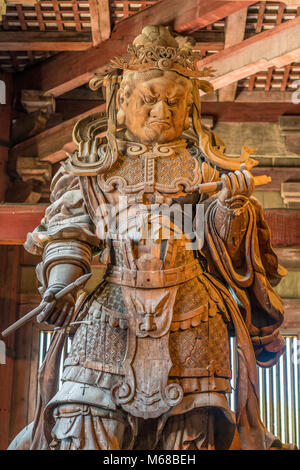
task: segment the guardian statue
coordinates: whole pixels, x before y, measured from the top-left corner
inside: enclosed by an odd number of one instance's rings
[[[162,449],[166,450],[261,449],[282,448],[280,441],[267,431],[259,416],[258,386],[256,366],[271,367],[284,351],[284,341],[279,332],[283,317],[282,301],[273,289],[287,272],[279,264],[270,242],[270,231],[264,219],[261,205],[252,195],[255,184],[265,183],[251,175],[251,168],[257,163],[251,156],[252,150],[244,146],[240,158],[229,157],[221,140],[201,124],[200,91],[211,92],[213,87],[203,77],[213,74],[209,69],[197,70],[198,56],[190,39],[181,45],[166,27],[147,26],[128,49],[128,55],[114,60],[106,76],[93,78],[92,88],[106,87],[107,114],[90,115],[75,126],[73,137],[79,148],[66,159],[52,181],[50,205],[40,226],[28,235],[25,247],[29,252],[42,255],[43,262],[36,268],[43,297],[38,321],[55,326],[50,349],[39,373],[39,393],[35,421],[16,437],[9,448],[70,450],[83,449]],[[105,265],[104,276],[90,292],[72,291],[56,298],[60,291],[90,271],[92,257],[97,255]],[[73,337],[71,351],[65,359],[61,387],[57,389],[58,367],[63,344],[67,334]],[[231,387],[230,337],[235,337],[238,374],[235,390]],[[235,393],[236,411],[232,411],[228,404],[228,395]]]

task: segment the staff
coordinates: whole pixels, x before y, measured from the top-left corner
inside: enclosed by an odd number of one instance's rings
[[[49,302],[43,302],[33,310],[11,325],[6,329],[2,332],[2,336],[5,337],[29,321],[40,313]],[[88,273],[78,278],[77,280],[70,284],[54,295],[54,298],[51,303],[53,303],[74,290],[74,289],[79,287],[86,283],[92,275],[92,273]]]
[[[197,189],[201,192],[204,193],[209,193],[221,190],[223,185],[223,181],[218,181],[214,182],[211,182],[200,184]],[[267,184],[271,181],[271,177],[266,175],[262,175],[258,176],[254,176],[254,184],[255,186]]]

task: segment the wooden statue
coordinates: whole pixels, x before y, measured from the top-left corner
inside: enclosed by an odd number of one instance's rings
[[[107,134],[103,141],[96,137],[103,123],[104,115],[93,115],[76,124],[73,135],[79,149],[64,162],[52,182],[51,203],[40,226],[29,234],[25,246],[30,253],[43,254],[43,261],[36,270],[42,285],[43,299],[38,320],[56,327],[48,355],[39,373],[39,397],[35,420],[16,437],[10,449],[163,449],[167,450],[206,449],[258,449],[283,448],[281,442],[267,431],[259,417],[256,363],[266,368],[274,365],[284,350],[284,341],[278,331],[283,319],[282,301],[272,289],[286,273],[279,264],[270,242],[270,232],[264,220],[261,206],[252,195],[254,185],[266,182],[252,177],[250,170],[257,162],[250,157],[252,150],[245,147],[240,158],[231,158],[224,153],[224,145],[216,135],[201,126],[199,89],[211,91],[212,86],[202,78],[211,74],[211,70],[197,70],[197,55],[188,41],[181,48],[166,27],[147,26],[128,49],[128,57],[113,61],[111,72],[104,78],[92,79],[92,88],[107,86]],[[107,265],[104,278],[89,296],[76,296],[72,289],[62,296],[56,294],[90,271],[91,257],[98,253]],[[63,386],[57,391],[58,366],[63,343],[68,333],[74,335],[71,350],[64,364]],[[231,388],[230,336],[235,336],[238,362],[238,383],[235,392]],[[237,406],[235,414],[230,410],[227,400],[228,393],[235,393]]]

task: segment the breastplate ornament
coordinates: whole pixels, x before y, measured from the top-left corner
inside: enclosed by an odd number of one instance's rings
[[[156,144],[152,147],[137,143],[126,142],[121,142],[123,152],[116,164],[108,171],[104,174],[98,175],[98,184],[104,192],[113,192],[117,187],[121,194],[127,195],[140,193],[145,194],[161,193],[170,194],[177,196],[185,192],[193,192],[202,179],[199,163],[187,150],[185,140],[179,140],[168,145],[164,144],[162,145]]]

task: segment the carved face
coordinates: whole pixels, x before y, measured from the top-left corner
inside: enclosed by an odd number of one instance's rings
[[[180,76],[174,72],[168,72],[159,76],[153,73],[144,80],[138,79],[132,79],[119,90],[118,103],[119,108],[118,117],[119,124],[124,125],[127,129],[128,138],[144,143],[164,143],[169,142],[180,137],[184,129],[188,127],[188,119],[191,103],[191,86],[188,80]]]

